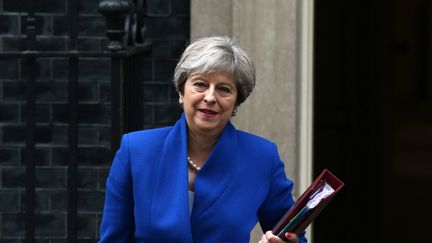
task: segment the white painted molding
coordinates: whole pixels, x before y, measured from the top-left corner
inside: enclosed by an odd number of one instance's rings
[[[296,182],[299,194],[306,190],[313,180],[313,123],[313,51],[314,47],[313,38],[314,4],[314,0],[298,0],[298,45],[299,49],[298,58],[299,62],[298,69],[298,78],[299,82],[298,89],[298,106],[299,118],[298,129],[298,140],[299,144],[298,149],[298,178]],[[307,231],[306,237],[308,238],[308,242],[312,243],[312,233],[313,227],[311,226]]]

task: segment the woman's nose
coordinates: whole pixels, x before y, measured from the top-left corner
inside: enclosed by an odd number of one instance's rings
[[[215,90],[214,87],[210,87],[206,92],[204,99],[205,102],[207,103],[211,103],[215,102],[215,93],[214,95]]]

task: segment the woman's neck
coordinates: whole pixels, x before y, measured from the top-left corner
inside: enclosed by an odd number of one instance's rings
[[[188,131],[188,156],[189,156],[194,159],[197,163],[202,165],[205,161],[217,142],[218,136],[213,136],[206,134],[207,135],[196,133],[192,131]]]

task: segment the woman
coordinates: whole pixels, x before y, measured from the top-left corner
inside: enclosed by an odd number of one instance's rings
[[[101,229],[101,242],[128,242],[133,238],[138,242],[249,242],[250,232],[258,221],[265,232],[260,242],[284,242],[269,231],[283,214],[292,206],[292,182],[286,178],[275,144],[262,138],[235,129],[229,120],[235,113],[237,108],[250,94],[255,84],[255,70],[252,62],[244,50],[227,37],[211,37],[198,40],[190,45],[183,54],[175,70],[174,83],[179,95],[179,102],[183,107],[184,113],[174,126],[130,133],[123,136],[121,146],[114,159],[107,181],[107,189]],[[294,234],[287,234],[288,242],[299,242],[299,238]],[[307,242],[302,235],[300,242]]]

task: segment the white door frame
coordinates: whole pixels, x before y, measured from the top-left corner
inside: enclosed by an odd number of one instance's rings
[[[314,0],[298,0],[298,7],[299,24],[298,29],[298,64],[298,79],[299,83],[298,88],[298,109],[299,113],[298,120],[298,140],[299,144],[298,149],[298,174],[299,176],[297,180],[299,193],[301,193],[305,191],[311,183],[313,179],[313,93],[313,42]],[[311,239],[313,227],[311,226],[307,231],[308,242],[312,242]]]

